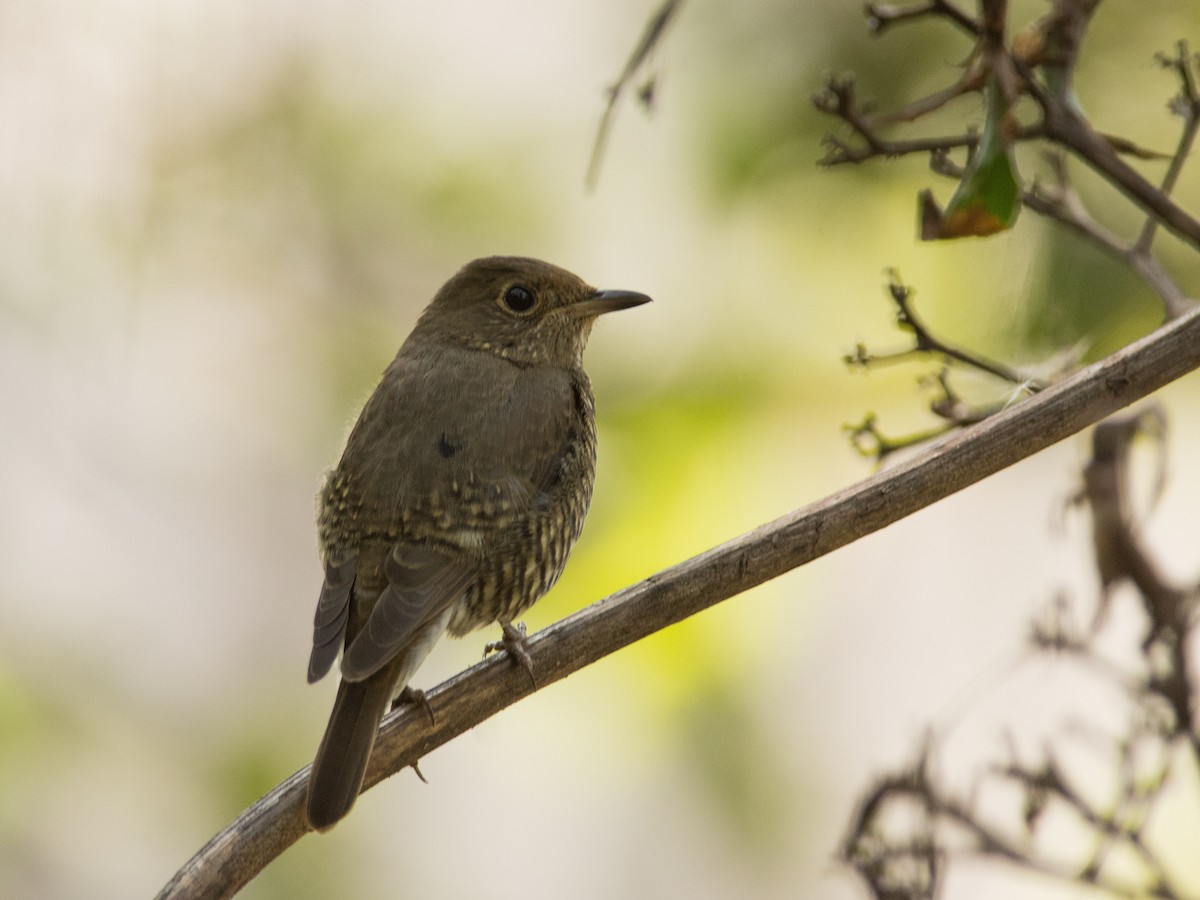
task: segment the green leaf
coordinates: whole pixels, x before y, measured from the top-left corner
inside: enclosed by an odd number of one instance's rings
[[[940,210],[928,190],[921,194],[921,239],[926,240],[939,240],[970,236],[985,236],[1009,229],[1014,225],[1020,210],[1020,181],[1013,152],[1012,123],[1009,104],[994,72],[988,79],[988,107],[984,130],[977,148],[952,199],[944,212]]]

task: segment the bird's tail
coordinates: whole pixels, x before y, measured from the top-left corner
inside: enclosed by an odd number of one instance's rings
[[[394,679],[393,673],[386,669],[361,682],[341,682],[327,728],[316,755],[309,780],[307,799],[307,819],[313,830],[324,831],[333,826],[349,812],[361,789],[369,759],[381,721],[392,698]]]

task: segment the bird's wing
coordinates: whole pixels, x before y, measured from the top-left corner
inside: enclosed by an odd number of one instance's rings
[[[402,542],[395,544],[384,565],[387,582],[363,627],[350,643],[342,659],[341,674],[346,681],[360,681],[370,676],[387,664],[421,629],[435,619],[463,594],[474,576],[474,568],[461,555],[450,550]]]
[[[307,682],[312,683],[322,678],[330,670],[344,639],[350,612],[350,600],[357,570],[357,555],[352,555],[343,560],[327,560],[325,575],[316,610],[313,635],[313,647],[310,657]]]

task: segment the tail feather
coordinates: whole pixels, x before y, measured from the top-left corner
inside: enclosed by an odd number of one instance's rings
[[[381,721],[391,700],[394,680],[391,672],[385,670],[361,682],[341,682],[329,722],[312,767],[307,794],[307,816],[310,827],[322,832],[333,826],[349,812],[361,789],[369,759]]]

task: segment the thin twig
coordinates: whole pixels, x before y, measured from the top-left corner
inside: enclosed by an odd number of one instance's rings
[[[937,337],[916,315],[911,303],[911,289],[900,281],[894,272],[889,284],[889,294],[898,308],[897,322],[913,333],[916,341],[916,350],[920,352],[935,353],[991,375],[1034,394],[1047,386],[1039,380],[1023,374],[1001,363],[995,362],[950,344]]]
[[[1090,125],[1072,106],[1039,87],[1034,80],[1027,78],[1026,85],[1043,109],[1043,126],[1047,138],[1071,150],[1084,162],[1151,216],[1189,243],[1194,249],[1200,249],[1200,222],[1176,204],[1164,193],[1121,159],[1109,142]]]
[[[857,100],[855,82],[848,76],[828,78],[823,90],[812,97],[814,108],[843,120],[864,145],[856,147],[833,135],[828,135],[822,140],[828,151],[819,163],[825,167],[847,163],[860,163],[877,157],[892,158],[924,153],[945,152],[960,148],[975,149],[980,138],[975,133],[912,139],[887,140],[877,133],[877,128],[900,121],[909,121],[959,96],[979,89],[972,79],[965,76],[951,88],[930,96],[892,113],[866,114]],[[1019,142],[1041,138],[1043,134],[1039,126],[1015,128],[1013,139]]]
[[[972,805],[953,796],[938,784],[932,774],[934,756],[928,747],[922,750],[911,768],[881,781],[868,792],[842,845],[841,857],[863,876],[878,897],[929,898],[939,895],[939,870],[944,867],[946,835],[953,830],[970,840],[965,847],[959,839],[957,855],[999,860],[1063,883],[1079,884],[1079,868],[1034,856],[1009,835],[989,825],[973,811]],[[1161,891],[1147,893],[1144,886],[1118,883],[1093,877],[1091,882],[1115,897],[1134,899],[1149,896],[1179,900],[1175,894]],[[885,831],[888,809],[919,806],[922,820],[907,827],[908,839]],[[1035,779],[1021,779],[1031,796],[1045,788]]]
[[[848,433],[851,444],[860,455],[881,463],[895,453],[917,446],[924,445],[953,431],[958,426],[949,423],[899,438],[891,438],[886,436],[878,429],[876,416],[870,412],[859,425],[843,425],[843,430]]]
[[[1167,197],[1172,193],[1193,146],[1200,123],[1200,98],[1192,65],[1192,60],[1186,41],[1180,41],[1177,46],[1176,57],[1159,56],[1160,64],[1175,70],[1181,84],[1181,93],[1171,105],[1172,110],[1183,118],[1184,124],[1178,145],[1160,185],[1161,192]],[[1135,250],[1148,253],[1158,226],[1157,219],[1149,217],[1139,238],[1134,245]]]
[[[925,17],[940,17],[948,20],[972,36],[977,36],[981,30],[981,25],[947,0],[925,0],[925,2],[905,7],[900,7],[893,4],[868,2],[865,6],[864,11],[867,17],[869,30],[874,34],[881,34],[888,28],[894,25],[919,19]]]
[[[1167,318],[1178,316],[1196,303],[1182,292],[1166,270],[1148,248],[1130,244],[1102,226],[1091,217],[1071,184],[1066,171],[1065,162],[1060,154],[1047,154],[1046,158],[1055,181],[1052,186],[1037,182],[1022,193],[1022,201],[1026,207],[1069,228],[1130,267],[1161,299]]]
[[[1163,411],[1153,403],[1136,412],[1107,419],[1093,431],[1093,454],[1084,472],[1084,496],[1091,508],[1095,558],[1102,585],[1100,609],[1089,638],[1069,621],[1068,603],[1061,596],[1055,601],[1050,621],[1034,625],[1034,647],[1066,654],[1118,687],[1129,701],[1128,730],[1115,737],[1097,726],[1065,727],[1061,736],[1090,738],[1113,756],[1116,772],[1105,797],[1097,799],[1080,790],[1061,758],[1062,741],[1048,739],[1038,763],[1022,762],[1010,737],[1009,762],[992,766],[971,787],[965,800],[938,782],[933,737],[927,737],[911,764],[877,782],[865,795],[843,844],[842,855],[879,898],[932,898],[940,894],[944,869],[954,860],[976,855],[1073,885],[1088,885],[1110,896],[1183,900],[1185,896],[1146,833],[1168,791],[1178,786],[1171,778],[1178,745],[1196,746],[1194,669],[1190,666],[1189,649],[1194,646],[1200,593],[1171,586],[1140,545],[1140,526],[1129,498],[1130,447],[1141,433],[1161,440],[1166,427]],[[1133,667],[1105,657],[1095,640],[1109,587],[1122,579],[1133,583],[1140,594],[1150,633]],[[1038,826],[1050,808],[1068,814],[1094,846],[1082,861],[1065,858],[1058,842],[1038,841]],[[1025,841],[1015,841],[1013,827],[996,823],[992,810],[981,810],[977,799],[993,780],[1016,787],[1022,799]]]
[[[620,97],[646,63],[655,48],[663,37],[674,15],[682,4],[682,0],[666,0],[648,21],[641,37],[628,58],[618,79],[607,91],[607,99],[594,142],[585,180],[588,190],[594,189],[599,177],[599,169]],[[644,96],[651,97],[651,92],[644,92]]]

